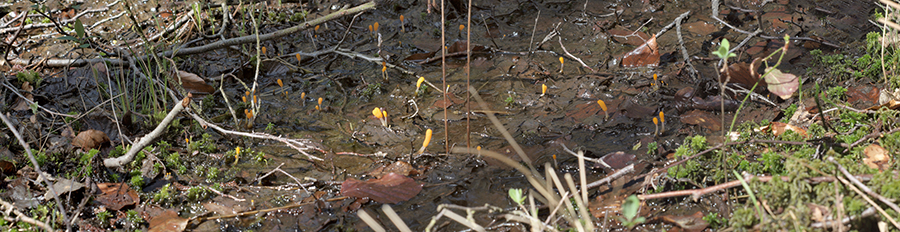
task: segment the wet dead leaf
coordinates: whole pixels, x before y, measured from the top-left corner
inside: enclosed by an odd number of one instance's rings
[[[865,158],[863,160],[865,164],[871,168],[876,169],[883,171],[891,165],[891,158],[889,152],[881,146],[877,144],[871,144],[864,149]]]
[[[698,232],[704,230],[708,225],[708,223],[702,219],[704,215],[702,212],[698,211],[696,213],[689,215],[664,215],[660,217],[663,221],[673,224],[677,226],[685,231],[692,232]]]
[[[233,199],[219,196],[209,202],[203,203],[203,207],[212,212],[214,212],[219,215],[229,215],[247,211],[251,208],[243,204],[243,202],[239,202]]]
[[[694,110],[682,115],[680,119],[682,123],[694,125],[699,125],[712,131],[718,131],[722,129],[721,125],[721,121],[716,117],[705,111],[697,110]]]
[[[91,149],[95,149],[100,147],[103,143],[108,143],[110,140],[106,134],[101,131],[91,129],[91,130],[82,131],[73,139],[72,144],[77,147],[81,148],[86,151]]]
[[[150,227],[149,232],[179,232],[184,231],[189,220],[184,218],[181,218],[178,213],[172,210],[168,210],[154,217],[149,220]]]
[[[187,91],[192,93],[207,94],[214,92],[215,88],[205,83],[205,80],[197,75],[189,72],[179,70],[177,73],[178,77],[180,80],[184,89]]]
[[[413,167],[413,166],[406,162],[402,161],[397,161],[387,166],[383,166],[379,167],[368,173],[370,175],[376,178],[380,178],[390,173],[395,173],[400,174],[406,176],[412,176],[421,173]]]
[[[448,54],[456,53],[461,52],[466,52],[467,46],[467,41],[457,41],[448,48]],[[472,48],[471,48],[473,52],[476,52],[485,50],[485,46],[475,45],[473,43]]]
[[[619,169],[623,168],[628,165],[633,163],[635,156],[634,154],[628,154],[621,151],[613,152],[604,155],[601,159],[613,169]]]
[[[111,210],[119,210],[126,206],[133,205],[139,203],[139,196],[137,192],[129,187],[127,184],[121,183],[98,183],[97,185],[101,192],[96,198],[97,201]]]
[[[718,30],[718,27],[714,24],[704,20],[700,20],[695,22],[690,23],[686,23],[682,26],[689,32],[699,36],[704,36],[709,35]]]
[[[432,57],[437,52],[435,51],[436,52],[420,53],[413,54],[404,59],[404,60],[411,61],[420,61],[425,60]]]
[[[67,179],[62,178],[58,178],[58,182],[54,183],[53,188],[55,191],[56,195],[53,194],[53,191],[46,191],[44,198],[47,199],[51,199],[56,197],[61,196],[66,193],[76,191],[84,187],[84,184]]]
[[[343,196],[363,198],[369,198],[380,203],[388,203],[392,204],[408,200],[417,195],[422,189],[422,184],[417,183],[411,178],[395,173],[390,173],[378,179],[372,179],[365,181],[361,181],[353,178],[349,178],[341,184],[341,192]]]
[[[779,70],[772,67],[766,69],[767,74],[764,78],[768,86],[768,90],[772,93],[780,97],[785,100],[791,97],[794,92],[798,90],[799,86],[799,81],[796,75],[787,73],[783,73]]]
[[[622,58],[621,64],[625,67],[640,67],[645,66],[654,67],[658,65],[660,59],[660,55],[657,44],[655,35],[646,41],[647,42],[636,48],[630,52],[626,53]]]

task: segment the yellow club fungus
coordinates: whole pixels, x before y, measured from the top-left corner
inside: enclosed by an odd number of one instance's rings
[[[564,59],[561,55],[559,58],[560,65],[561,63],[560,70],[560,71],[558,72],[563,73],[564,61]]]
[[[598,105],[600,105],[600,106],[603,111],[605,115],[605,118],[603,119],[607,119],[608,117],[607,107],[604,101],[602,100],[597,100]]]
[[[657,117],[654,117],[652,120],[655,126],[655,130],[654,135],[658,135],[659,130],[658,119]]]
[[[421,89],[421,86],[422,84],[425,80],[425,78],[420,76],[416,83],[416,90]]]
[[[544,96],[546,94],[548,87],[547,88],[546,84],[542,84],[542,92],[541,96]]]
[[[664,113],[665,112],[661,111],[659,113],[659,119],[661,123],[661,129],[662,127],[661,131],[665,132],[665,120]]]
[[[429,144],[432,137],[432,130],[430,129],[429,128],[426,132],[425,139],[422,146],[418,152],[418,154],[423,154],[426,149],[426,148]]]

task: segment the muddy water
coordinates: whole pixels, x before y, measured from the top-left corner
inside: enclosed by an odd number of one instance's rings
[[[686,125],[679,119],[699,106],[675,95],[683,88],[694,88],[687,99],[694,97],[706,103],[717,96],[715,62],[705,60],[723,37],[738,43],[746,36],[724,28],[711,17],[709,1],[480,1],[473,6],[472,44],[491,48],[472,57],[470,76],[466,76],[464,57],[449,57],[446,77],[448,100],[431,86],[416,94],[415,81],[419,75],[438,86],[442,85],[440,61],[423,63],[403,59],[411,55],[432,52],[441,47],[439,14],[426,12],[423,1],[393,1],[359,17],[351,26],[349,36],[340,46],[368,56],[379,56],[417,75],[404,74],[396,69],[388,69],[385,80],[381,64],[332,54],[305,58],[299,65],[312,73],[298,72],[278,62],[265,62],[260,81],[264,93],[289,92],[286,94],[262,94],[263,110],[252,129],[260,131],[272,122],[275,134],[317,140],[328,153],[317,153],[326,161],[311,161],[280,144],[255,141],[236,142],[267,154],[271,160],[266,164],[239,164],[237,176],[252,178],[254,173],[265,173],[277,166],[306,183],[317,179],[311,190],[275,190],[259,187],[242,196],[256,200],[248,208],[265,209],[308,198],[311,192],[324,191],[323,199],[340,196],[340,182],[348,178],[367,179],[369,171],[396,161],[406,161],[424,172],[415,179],[425,187],[416,197],[392,206],[413,230],[423,230],[440,205],[512,207],[505,193],[511,188],[530,188],[521,174],[492,160],[464,154],[447,154],[445,147],[478,146],[517,158],[506,139],[484,114],[493,112],[537,166],[549,162],[561,172],[577,172],[575,158],[562,151],[562,145],[588,153],[594,159],[619,150],[637,156],[633,162],[651,163],[666,160],[658,154],[678,146],[686,135],[720,133],[721,125]],[[831,19],[853,20],[860,15],[824,14],[815,7],[835,11],[848,7],[841,2],[820,5],[784,0],[761,7],[754,0],[728,3],[736,8],[762,9],[767,15],[759,18],[721,5],[718,15],[748,31],[762,23],[767,36],[822,34],[830,41],[856,41],[862,28],[813,27],[815,21]],[[368,230],[355,217],[353,199],[333,201],[320,200],[302,207],[276,212],[254,219],[203,222],[198,229],[315,230]],[[272,55],[299,51],[310,52],[336,45],[350,24],[350,17],[327,23],[322,30],[264,43]],[[657,37],[660,61],[656,67],[622,67],[621,56],[644,42],[640,34],[653,35],[683,13],[691,12],[683,23],[683,46],[696,72],[685,66],[679,39],[674,28]],[[194,63],[184,69],[207,76],[217,76],[240,63],[226,58],[192,57]],[[460,1],[452,2],[446,27],[447,47],[465,38],[458,26],[466,23]],[[777,101],[777,107],[753,102],[738,121],[774,120],[784,103]],[[749,41],[758,51],[744,51],[738,59],[747,62],[771,49],[770,40],[754,39]],[[794,73],[801,73],[808,49],[797,46],[786,67]],[[384,128],[370,113],[375,106],[390,112],[390,128]],[[434,130],[434,139],[425,154],[416,154],[427,128]],[[487,102],[486,108],[467,100],[466,82]],[[612,198],[632,192],[624,191],[592,191],[592,198]],[[478,213],[474,219],[481,225],[497,224],[494,214]],[[599,180],[608,173],[600,168],[590,168],[587,181]],[[697,205],[654,205],[672,211],[689,211]],[[662,111],[665,115],[665,130],[658,131],[652,119]],[[698,114],[711,120],[722,118],[719,111],[707,108]],[[289,176],[277,174],[271,186],[294,182]],[[443,230],[465,229],[444,219],[438,226]],[[380,23],[381,47],[377,35],[366,30],[368,25]],[[245,91],[233,82],[227,96],[239,96]],[[361,208],[380,213],[380,203],[364,203]],[[238,77],[246,81],[253,79],[250,65]],[[337,3],[325,2],[311,16],[325,11]],[[647,144],[657,141],[658,151],[648,155]],[[405,31],[401,31],[399,15],[405,15]],[[603,100],[608,107],[605,114],[596,101]],[[285,80],[285,88],[275,84],[277,79]],[[583,60],[585,67],[566,53]],[[726,121],[731,122],[732,112],[725,114]],[[541,86],[546,84],[548,91],[542,95]],[[320,96],[324,100],[316,111]],[[703,207],[721,203],[702,203]],[[288,63],[298,64],[291,56]]]

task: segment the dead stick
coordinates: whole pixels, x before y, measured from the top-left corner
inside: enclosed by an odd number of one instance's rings
[[[189,96],[184,98],[180,103],[176,103],[174,107],[156,128],[150,133],[141,138],[138,142],[134,144],[125,155],[113,158],[108,158],[104,160],[104,166],[112,168],[119,167],[133,160],[136,153],[137,153],[152,142],[156,138],[162,134],[167,127],[182,110],[189,104],[191,96]]]

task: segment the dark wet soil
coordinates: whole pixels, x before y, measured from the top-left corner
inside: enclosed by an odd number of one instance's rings
[[[447,147],[482,147],[521,160],[486,115],[493,112],[541,172],[546,162],[562,173],[578,173],[577,159],[563,151],[563,145],[595,159],[619,151],[633,155],[616,162],[645,164],[647,170],[668,160],[664,155],[692,135],[722,135],[720,104],[726,104],[725,120],[727,128],[743,95],[719,95],[717,61],[711,54],[725,38],[735,46],[748,36],[717,23],[712,14],[745,31],[760,29],[763,36],[748,40],[733,61],[749,63],[781,47],[783,35],[795,37],[780,69],[799,75],[806,84],[818,78],[806,75],[812,49],[856,52],[873,26],[866,21],[875,5],[853,1],[776,1],[760,6],[760,1],[727,1],[713,14],[707,1],[478,1],[472,7],[471,44],[484,49],[472,54],[468,76],[465,56],[447,57],[446,78],[442,80],[441,60],[425,60],[439,56],[442,44],[452,48],[465,44],[465,1],[448,1],[445,42],[441,43],[440,14],[427,11],[424,1],[398,0],[378,2],[378,8],[355,17],[348,16],[324,23],[318,30],[307,30],[260,44],[268,49],[256,79],[252,44],[176,58],[178,69],[203,76],[216,92],[195,98],[204,117],[232,130],[264,132],[285,137],[311,139],[323,152],[312,153],[325,160],[312,160],[279,142],[221,134],[208,129],[169,130],[159,141],[169,141],[186,161],[189,171],[173,178],[148,180],[142,196],[150,196],[167,182],[190,186],[232,182],[226,193],[248,201],[225,203],[230,200],[215,196],[163,206],[177,210],[183,218],[209,214],[208,202],[244,209],[265,209],[303,202],[299,207],[249,216],[192,223],[193,230],[267,231],[370,230],[356,217],[356,210],[380,211],[381,203],[353,198],[341,199],[341,182],[350,179],[372,179],[372,170],[403,160],[419,171],[411,177],[424,186],[414,198],[391,205],[414,231],[424,230],[441,205],[514,207],[506,192],[511,188],[531,188],[522,174],[492,159],[465,154],[447,154]],[[59,112],[84,112],[119,93],[105,93],[107,75],[125,79],[125,69],[96,65],[57,71],[33,92],[38,104]],[[259,30],[263,34],[301,23],[276,16],[307,10],[309,19],[325,15],[344,5],[357,6],[360,2],[325,1],[314,3],[257,3],[270,8],[256,9],[266,21]],[[123,143],[123,135],[133,139],[149,131],[150,116],[135,116],[120,134],[114,119],[123,117],[105,108],[90,113],[79,127],[105,131],[114,145]],[[687,11],[679,36],[675,27],[657,37],[659,58],[657,65],[627,67],[620,58]],[[736,121],[780,120],[780,112],[796,99],[785,101],[761,91],[774,105],[759,101],[748,102]],[[716,198],[692,203],[664,202],[649,206],[656,212],[716,212],[727,216],[729,203]],[[618,199],[640,189],[640,180],[600,187],[589,192],[596,208],[617,204],[601,199]],[[240,103],[253,80],[257,81],[260,106],[255,120],[232,119],[229,104],[240,114],[248,105]],[[295,59],[294,52],[312,53],[335,47],[372,58],[380,58],[392,66],[382,73],[382,63],[334,53]],[[185,138],[200,139],[200,133],[211,133],[216,151],[187,153]],[[245,35],[253,30],[248,14],[240,10],[225,37]],[[266,154],[263,162],[251,162],[249,157],[228,159],[224,154],[239,147]],[[145,108],[168,109],[170,104],[151,106],[146,96],[127,95],[117,103],[135,102]],[[416,81],[420,76],[439,87],[446,81],[447,97],[430,85],[417,92]],[[278,167],[304,184],[306,189],[296,187],[294,179],[280,172],[258,183],[254,179]],[[480,225],[499,225],[497,214],[476,214],[474,220]],[[370,112],[377,106],[389,113],[390,127],[385,128]],[[98,170],[94,182],[112,182],[111,174],[125,175],[117,170]],[[598,167],[589,169],[588,182],[603,178],[611,171]],[[425,154],[417,154],[428,128],[435,132]],[[467,96],[469,85],[488,103],[485,108]],[[444,219],[437,226],[441,231],[466,229]],[[664,113],[664,130],[658,131],[652,119]],[[212,179],[203,172],[216,166],[223,174]],[[14,113],[24,122],[32,111],[22,110]],[[618,225],[616,219],[595,219],[596,223]],[[646,151],[651,142],[658,144],[656,153]],[[200,40],[197,45],[214,42],[213,38]],[[171,8],[178,13],[187,10],[176,5]],[[6,103],[18,98],[6,93]],[[596,102],[605,101],[606,114]],[[28,139],[39,140],[47,135],[34,135]],[[377,33],[367,29],[378,22]],[[182,125],[194,124],[185,116]]]

